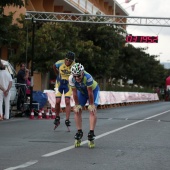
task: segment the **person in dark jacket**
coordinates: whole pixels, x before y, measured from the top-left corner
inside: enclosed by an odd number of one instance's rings
[[[20,70],[18,72],[17,77],[17,81],[18,95],[17,106],[17,110],[21,110],[22,105],[23,107],[24,101],[26,98],[26,81],[28,78],[28,74],[26,74],[26,67],[24,63],[21,63],[20,66]]]

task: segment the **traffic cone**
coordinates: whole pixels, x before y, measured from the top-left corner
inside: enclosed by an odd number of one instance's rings
[[[54,109],[52,109],[52,114],[51,119],[55,119],[56,115],[54,111]]]
[[[43,107],[41,111],[42,114],[42,118],[45,118],[46,116],[44,109]]]
[[[52,117],[52,113],[51,109],[48,109],[49,115],[50,120]]]
[[[34,113],[33,108],[30,115],[30,119],[34,119]]]
[[[40,110],[38,114],[38,119],[42,119],[42,110]]]
[[[47,119],[51,118],[49,116],[49,108],[48,111],[46,113],[46,119]]]

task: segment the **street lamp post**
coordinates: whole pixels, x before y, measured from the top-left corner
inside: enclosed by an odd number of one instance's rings
[[[28,67],[28,60],[27,62],[28,56],[28,25],[26,25],[26,67]]]
[[[35,25],[36,21],[32,18],[32,49],[31,64],[31,79],[30,94],[30,110],[32,110],[33,106],[32,108],[33,98],[33,87],[34,83],[33,78],[33,72],[34,68],[33,70],[34,66],[34,44],[35,30]]]

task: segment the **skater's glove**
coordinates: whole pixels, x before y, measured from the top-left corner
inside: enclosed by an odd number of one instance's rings
[[[76,105],[73,107],[73,111],[77,113],[78,112],[81,110],[82,110],[82,106],[80,105]]]
[[[93,103],[93,105],[90,105],[89,104],[88,109],[90,112],[95,112],[96,111],[96,107]]]

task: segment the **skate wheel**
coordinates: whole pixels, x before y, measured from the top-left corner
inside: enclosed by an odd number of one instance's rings
[[[89,141],[88,144],[88,146],[90,149],[95,147],[94,141]]]
[[[78,147],[80,147],[81,141],[79,140],[75,140],[75,148]]]
[[[70,129],[67,125],[67,129],[69,133],[70,131]]]
[[[58,127],[55,125],[54,128],[54,130]]]
[[[58,124],[54,126],[54,131],[60,124],[59,122]]]
[[[75,144],[75,148],[80,147],[80,144],[76,143],[78,144]]]

